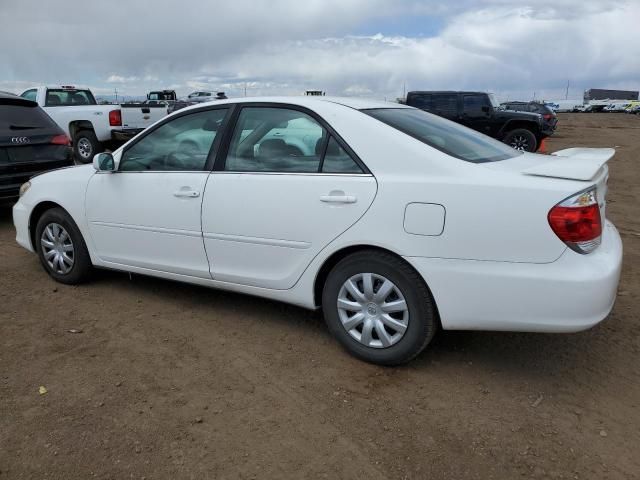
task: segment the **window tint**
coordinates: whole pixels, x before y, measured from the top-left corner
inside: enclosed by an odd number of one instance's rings
[[[34,101],[36,101],[37,95],[37,90],[35,89],[31,89],[22,93],[21,96],[22,97],[29,100]]]
[[[222,126],[227,109],[217,109],[194,113],[178,117],[162,125],[144,137],[124,152],[120,163],[119,170],[124,171],[200,171],[204,169],[212,146],[218,132]]]
[[[332,136],[329,140],[322,166],[322,173],[364,173],[358,165],[351,157],[338,143]]]
[[[459,159],[474,163],[482,163],[502,160],[515,157],[521,153],[498,141],[458,124],[420,110],[404,108],[363,110],[363,112],[410,136],[415,138],[430,146]]]
[[[322,153],[321,149],[323,138],[326,138],[326,131],[310,116],[302,112],[290,109],[276,108],[247,107],[242,109],[232,138],[224,169],[231,171],[280,172],[318,172]]]
[[[47,133],[54,135],[62,133],[53,120],[38,106],[29,106],[0,104],[0,137],[26,136],[41,135]]]
[[[431,95],[427,94],[415,94],[411,95],[409,104],[414,107],[422,109],[428,110],[432,109],[432,102]]]
[[[449,116],[454,117],[457,113],[457,94],[434,94],[432,98],[432,111],[438,115]]]
[[[49,89],[47,92],[45,102],[45,106],[59,106],[82,105],[96,105],[95,99],[89,90],[77,90],[55,89]]]
[[[463,98],[464,112],[470,114],[478,114],[485,113],[482,111],[482,107],[489,107],[490,104],[486,96],[482,95],[464,95]]]

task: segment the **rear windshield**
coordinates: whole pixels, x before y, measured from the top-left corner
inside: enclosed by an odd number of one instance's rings
[[[42,134],[44,130],[57,134],[59,129],[53,120],[40,108],[36,105],[32,106],[14,105],[4,105],[0,104],[0,137],[29,136],[29,134]]]
[[[518,156],[520,152],[496,140],[463,126],[435,115],[417,109],[399,108],[387,108],[383,109],[367,109],[362,111],[388,125],[432,147],[456,158],[473,163],[484,163],[504,160]]]
[[[90,90],[53,89],[48,89],[45,102],[45,106],[49,107],[54,106],[89,105],[97,105],[96,101]]]

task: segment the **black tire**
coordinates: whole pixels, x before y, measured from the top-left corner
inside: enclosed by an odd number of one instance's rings
[[[331,333],[349,353],[362,360],[376,364],[389,366],[402,364],[410,361],[424,350],[435,334],[439,324],[435,303],[429,290],[421,276],[405,261],[388,253],[372,250],[367,250],[350,255],[339,262],[330,272],[323,288],[322,305],[325,320]],[[343,326],[338,309],[338,297],[343,286],[347,280],[360,273],[371,273],[382,276],[389,280],[400,290],[408,308],[408,321],[406,330],[397,343],[385,348],[377,348],[365,345],[352,336]]]
[[[94,155],[103,151],[101,143],[98,140],[95,134],[92,130],[80,130],[75,134],[73,143],[74,155],[77,161],[81,163],[89,163],[93,161]]]
[[[34,241],[34,247],[37,252],[42,265],[45,270],[53,279],[61,283],[68,284],[79,284],[89,279],[92,271],[92,263],[84,240],[76,224],[66,211],[61,208],[53,208],[44,212],[37,222]],[[64,273],[56,270],[49,263],[45,257],[45,247],[42,242],[43,235],[47,226],[55,224],[61,226],[67,233],[70,238],[73,250],[71,256],[73,263],[69,271]]]
[[[522,128],[524,129],[515,129],[507,133],[503,140],[503,142],[519,150],[530,152],[535,152],[538,146],[535,134],[529,130]]]

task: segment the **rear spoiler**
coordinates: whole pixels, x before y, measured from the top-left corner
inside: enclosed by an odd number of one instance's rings
[[[524,170],[523,173],[528,175],[586,181],[592,180],[596,176],[600,170],[615,154],[615,149],[611,148],[569,148],[552,153],[548,158],[557,157],[533,167]]]

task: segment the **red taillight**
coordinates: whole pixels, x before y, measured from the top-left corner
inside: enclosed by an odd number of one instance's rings
[[[552,208],[548,215],[549,224],[556,235],[572,249],[579,253],[588,253],[592,251],[600,244],[602,232],[602,221],[595,188],[569,198]]]
[[[57,135],[52,138],[50,142],[51,144],[58,145],[63,145],[67,146],[71,145],[71,142],[69,138],[64,134],[60,135]]]
[[[551,114],[544,114],[543,117],[545,120],[551,120],[553,117],[553,115]]]
[[[119,110],[113,110],[109,112],[109,125],[112,126],[121,126],[122,124],[121,111]]]

